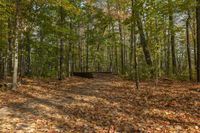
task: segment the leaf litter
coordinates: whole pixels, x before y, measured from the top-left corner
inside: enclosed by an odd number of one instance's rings
[[[75,77],[67,78],[63,81],[49,80],[22,79],[26,81],[19,87],[17,91],[8,91],[0,92],[0,132],[4,133],[13,132],[19,133],[23,132],[30,133],[63,133],[68,132],[93,133],[118,133],[125,132],[130,133],[134,132],[173,133],[183,132],[200,133],[200,95],[199,91],[194,91],[199,89],[200,85],[195,85],[191,83],[185,82],[172,81],[170,83],[164,80],[160,80],[157,86],[152,82],[142,82],[139,90],[136,90],[133,82],[125,80],[113,75],[101,75],[93,79],[87,79]]]

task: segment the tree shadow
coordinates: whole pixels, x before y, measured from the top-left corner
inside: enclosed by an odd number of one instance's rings
[[[14,111],[22,113],[22,114],[27,113],[31,113],[32,115],[41,117],[47,120],[54,121],[52,122],[59,123],[63,123],[63,121],[64,120],[53,117],[51,117],[50,113],[48,116],[48,112],[44,112],[40,109],[28,106],[33,103],[38,105],[42,104],[54,109],[57,110],[56,112],[65,117],[72,117],[76,119],[82,119],[96,126],[97,127],[106,128],[112,125],[115,125],[115,121],[117,120],[117,116],[112,115],[110,110],[112,110],[112,105],[111,107],[107,106],[109,108],[107,109],[103,109],[100,107],[105,107],[102,103],[98,103],[95,108],[81,107],[77,106],[73,107],[67,107],[64,105],[62,103],[66,103],[70,105],[73,102],[69,103],[69,98],[65,98],[65,100],[61,103],[55,103],[54,98],[50,99],[43,99],[24,92],[22,94],[20,91],[16,91],[15,94],[28,100],[24,101],[26,102],[19,103],[15,102],[8,104],[8,107],[13,109]],[[134,131],[140,131],[136,129],[135,128],[131,122],[123,121],[117,121],[122,124],[120,130],[124,130],[129,131],[129,130]],[[72,125],[71,128],[68,124],[66,127],[62,124],[63,129],[65,130],[69,130],[74,128]],[[91,102],[87,102],[82,100],[83,101],[78,101],[78,102],[91,104]],[[101,113],[96,113],[97,109],[99,109]],[[76,100],[70,98],[70,100],[74,102]],[[63,97],[66,93],[69,93],[67,92],[63,93]],[[68,123],[69,121],[68,122],[64,122],[64,123]],[[90,127],[93,128],[95,127]]]
[[[20,97],[24,101],[12,101],[7,104],[7,106],[17,112],[14,117],[22,118],[28,114],[51,122],[55,124],[57,128],[61,129],[63,131],[76,131],[84,132],[85,129],[93,131],[100,129],[104,129],[108,130],[110,126],[115,125],[118,129],[118,131],[125,132],[142,132],[138,124],[146,122],[143,120],[149,119],[155,121],[159,120],[162,121],[167,121],[173,124],[180,124],[186,126],[192,126],[199,125],[199,123],[179,120],[162,116],[157,116],[153,114],[145,114],[145,111],[152,109],[169,110],[178,113],[184,112],[194,116],[199,117],[199,110],[193,111],[193,101],[199,102],[198,94],[194,93],[185,95],[181,94],[174,96],[164,92],[146,95],[145,89],[149,87],[151,88],[148,83],[143,84],[141,93],[137,94],[131,86],[134,84],[125,82],[124,85],[116,85],[115,82],[124,82],[117,79],[114,83],[112,77],[104,78],[100,77],[96,79],[74,81],[72,82],[65,81],[57,83],[58,82],[48,82],[34,83],[31,88],[24,89],[13,92],[13,95]],[[173,101],[177,101],[175,105],[172,105]],[[191,104],[186,104],[187,102]]]

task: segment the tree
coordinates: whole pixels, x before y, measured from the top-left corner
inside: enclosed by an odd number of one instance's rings
[[[136,21],[140,36],[140,42],[142,46],[144,55],[145,55],[145,59],[147,64],[151,66],[153,65],[151,56],[150,51],[148,46],[148,42],[145,35],[144,30],[143,23],[141,19],[139,14],[139,10],[137,10],[136,12],[135,10]],[[137,2],[139,1],[134,1]]]
[[[63,33],[61,33],[60,42],[60,52],[59,67],[59,80],[62,80],[63,78],[63,66],[64,56],[63,58],[64,54],[63,55],[64,48],[64,44]],[[65,17],[64,19],[63,7],[60,7],[60,26],[63,27],[64,21]]]
[[[13,51],[14,54],[13,59],[14,57],[13,61],[14,63],[13,78],[13,85],[12,89],[15,90],[17,88],[17,84],[18,68],[18,49],[19,39],[18,41],[19,33],[19,23],[20,19],[19,21],[20,6],[20,0],[16,0],[15,6],[16,8],[15,13],[16,11],[15,16],[15,28],[14,32],[15,32],[14,49],[14,53]]]
[[[171,68],[173,71],[175,78],[191,76],[194,70],[193,65],[197,65],[196,53],[200,50],[196,50],[198,37],[196,30],[198,25],[195,20],[195,11],[191,8],[196,7],[198,14],[198,9],[193,0],[189,0],[185,1],[181,0],[173,1],[175,0],[162,1],[136,0],[132,1],[128,0],[108,0],[104,1],[66,0],[31,0],[15,2],[6,0],[0,0],[0,44],[0,67],[1,77],[10,77],[13,73],[13,82],[17,83],[16,78],[18,74],[21,79],[23,76],[54,77],[58,77],[58,79],[63,79],[74,71],[111,71],[127,78],[132,78],[133,74],[132,68],[135,70],[135,74],[140,73],[134,77],[147,78],[156,76],[158,80],[160,76],[171,76]],[[187,11],[190,11],[190,19],[186,21],[186,27],[182,22],[183,18],[188,15]],[[14,10],[18,2],[19,9]],[[193,45],[191,45],[191,38],[192,36]],[[140,69],[136,68],[140,65]]]
[[[134,56],[134,64],[135,74],[135,78],[136,88],[139,89],[139,78],[138,69],[137,54],[137,48],[136,41],[136,37],[135,33],[136,35],[135,29],[136,23],[134,17],[134,0],[132,0],[132,16],[133,22],[131,24],[131,45],[134,47],[130,50],[133,50]]]
[[[167,1],[169,2],[169,22],[170,36],[171,51],[172,57],[172,70],[174,75],[176,73],[177,65],[176,58],[175,43],[175,38],[174,23],[174,19],[173,15],[174,16],[172,8],[172,4],[171,0]]]
[[[189,26],[190,24],[190,14],[188,10],[188,17],[186,21],[186,33],[187,45],[187,49],[188,61],[189,75],[189,79],[192,80],[192,68],[191,57],[190,42]]]
[[[197,4],[196,11],[197,23],[196,21],[197,25],[197,82],[200,82],[200,0],[197,0]]]

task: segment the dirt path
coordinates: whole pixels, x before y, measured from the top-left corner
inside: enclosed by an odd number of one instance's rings
[[[132,82],[123,80],[113,75],[98,75],[93,79],[85,79],[73,77],[60,82],[55,80],[43,81],[45,80],[34,80],[26,79],[23,85],[16,91],[0,92],[0,132],[11,133],[9,132],[42,133],[47,132],[51,133],[62,132],[86,133],[97,132],[101,133],[110,131],[121,132],[167,132],[165,133],[174,132],[200,132],[200,93],[195,91],[195,87],[199,87],[188,83],[165,81],[159,82],[159,86],[155,88],[154,84],[149,82],[142,83],[140,91],[136,91]]]

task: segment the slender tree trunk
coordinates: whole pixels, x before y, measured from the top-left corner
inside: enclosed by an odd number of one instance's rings
[[[155,66],[156,64],[155,69],[155,86],[157,86],[160,74],[160,60],[161,48],[162,46],[159,40],[158,36],[155,36],[155,41],[157,46],[156,46],[155,61]],[[158,31],[158,22],[156,17],[155,22],[155,27],[157,33]]]
[[[145,36],[145,35],[142,22],[138,13],[135,13],[137,17],[136,19],[139,32],[140,36],[140,42],[141,42],[144,54],[145,55],[146,63],[151,66],[153,65],[150,52],[148,45],[148,42]]]
[[[194,59],[195,73],[197,69],[196,70],[197,64],[197,48],[196,35],[196,19],[193,19],[192,26],[190,22],[190,25],[189,25],[192,32],[193,45],[194,49],[193,47],[194,55]]]
[[[16,16],[16,21],[15,34],[14,49],[13,48],[14,52],[14,54],[13,58],[14,56],[13,62],[14,60],[14,64],[13,77],[13,84],[12,89],[15,90],[17,89],[17,83],[18,69],[18,46],[19,42],[18,38],[19,30],[18,32],[19,28],[19,6],[20,0],[16,0],[16,12],[15,16],[16,14],[15,18]]]
[[[90,33],[90,28],[88,24],[87,29],[88,33],[87,34],[86,49],[86,72],[88,72],[89,68],[89,45],[90,39],[90,35],[89,31]]]
[[[197,47],[196,34],[196,23],[194,20],[193,29],[193,38],[194,52],[194,57],[195,69],[197,65]]]
[[[123,54],[124,66],[124,74],[126,72],[127,68],[127,64],[128,54],[128,50],[126,48],[126,36],[125,31],[123,28],[122,31],[124,31],[123,34],[123,52],[124,56]]]
[[[12,35],[12,30],[13,32],[12,28],[12,24],[10,16],[8,19],[8,41],[7,39],[8,43],[8,72],[10,76],[12,73],[13,68],[12,57],[13,57],[12,50],[12,43],[14,42],[13,39],[14,39]]]
[[[164,43],[163,41],[164,45],[164,54],[162,56],[163,64],[162,68],[163,66],[163,70],[165,70],[166,75],[169,75],[169,65],[170,67],[169,62],[170,59],[169,56],[170,51],[169,48],[170,50],[169,45],[169,39],[167,38],[169,38],[167,34],[168,30],[166,29],[168,28],[164,29]],[[168,52],[169,50],[169,54]]]
[[[171,52],[170,48],[171,50],[170,40],[170,36],[168,36],[167,40],[167,75],[169,76],[171,71],[170,70],[170,62],[171,64],[170,59]],[[170,34],[170,30],[168,30],[168,35]]]
[[[6,52],[4,63],[4,80],[7,80],[8,72],[8,54],[9,52],[7,47]]]
[[[24,48],[25,40],[24,35],[22,32],[21,35],[19,47],[19,54],[18,52],[19,56],[19,76],[20,80],[23,78],[24,74],[24,65],[25,67],[24,60]]]
[[[118,21],[119,27],[120,41],[120,46],[121,54],[120,52],[121,58],[121,73],[124,74],[124,44],[123,40],[122,27],[121,20],[119,19]]]
[[[139,89],[139,72],[138,67],[137,54],[137,46],[135,33],[137,32],[134,31],[133,39],[134,41],[133,40],[134,44],[134,62],[135,66],[134,64],[135,74],[136,88]],[[133,30],[134,30],[134,29],[133,28]]]
[[[42,44],[44,44],[45,35],[43,30],[41,26],[40,33],[40,44],[44,45]],[[36,72],[37,75],[42,76],[43,76],[43,72],[42,67],[37,67]],[[40,48],[37,48],[37,56],[40,57],[41,55]]]
[[[74,55],[75,48],[74,43],[70,44],[72,45],[71,56],[71,65],[72,67],[71,72],[72,74],[75,70],[76,62],[75,53]]]
[[[62,38],[60,40],[60,53],[59,66],[59,80],[62,80],[63,78],[63,68],[64,54],[63,55],[64,47],[64,42]]]
[[[82,50],[82,45],[81,32],[81,27],[79,22],[78,27],[78,33],[77,34],[79,35],[78,48],[79,53],[78,51],[79,63],[79,69],[82,73],[83,69],[83,65],[82,54],[83,53]]]
[[[72,52],[71,47],[71,42],[69,40],[68,53],[68,75],[70,78],[72,69],[71,54],[71,50]]]
[[[112,72],[113,72],[113,44],[109,50],[109,71]]]
[[[31,74],[31,48],[30,35],[30,31],[28,31],[26,35],[27,43],[27,49],[26,47],[27,51],[26,49],[28,55],[27,56],[27,66],[26,75],[30,76]]]
[[[100,59],[99,55],[100,51],[100,45],[98,41],[97,44],[97,54],[98,52],[97,57],[97,72],[100,72]]]
[[[12,64],[11,65],[10,69],[9,69],[9,61],[12,60],[12,56],[10,56],[11,54],[10,45],[11,47],[11,25],[10,18],[8,18],[8,31],[7,36],[8,36],[7,40],[6,53],[4,67],[4,79],[7,80],[8,72],[8,71],[11,70]]]
[[[63,35],[61,32],[60,45],[60,51],[59,66],[59,80],[62,80],[63,78],[63,68],[64,54],[63,55],[64,49],[64,42]],[[60,9],[60,22],[61,28],[63,26],[64,20],[63,8],[61,6]]]
[[[135,80],[136,88],[139,89],[139,73],[138,69],[137,54],[137,49],[136,34],[135,29],[136,23],[134,19],[133,22],[131,24],[131,43],[133,44],[131,44],[133,47],[133,52],[134,56],[133,54],[134,60],[134,64],[135,76]],[[132,20],[135,14],[134,9],[134,4],[135,0],[132,0]]]
[[[114,61],[115,65],[114,63],[115,68],[115,72],[118,73],[118,47],[115,42],[116,40],[115,33],[114,35],[115,31],[115,27],[113,23],[112,24],[112,33],[114,37],[113,36],[113,40],[115,44],[113,47],[114,47],[114,54],[115,60],[114,58],[115,62]]]
[[[68,54],[68,76],[71,77],[72,67],[72,60],[71,51],[72,51],[71,44],[72,46],[70,39],[69,41]]]
[[[4,51],[0,46],[0,79],[3,79],[4,75],[4,63],[3,59],[4,53],[3,55]],[[0,30],[0,42],[2,39],[2,30]],[[2,27],[1,24],[2,24],[0,20],[0,27]]]
[[[114,61],[113,60],[114,48],[113,44],[111,44],[109,56],[109,71],[112,72],[113,72],[113,63]],[[111,15],[110,10],[110,5],[109,0],[107,0],[107,8],[109,16]],[[111,31],[113,32],[113,24],[112,22],[109,26],[109,34],[112,34]]]
[[[190,15],[188,11],[188,19],[186,21],[186,32],[187,46],[187,51],[188,59],[189,73],[189,79],[192,80],[192,68],[191,57],[190,44],[190,40],[189,29]]]
[[[134,25],[132,23],[134,22],[132,22],[131,25],[131,30],[130,43],[130,52],[129,59],[129,63],[130,67],[129,65],[130,72],[132,72],[133,58],[134,44],[134,38],[133,40],[134,36],[133,38],[134,34],[134,29],[133,31],[134,27],[133,28]],[[135,0],[131,0],[133,1]],[[132,8],[133,8],[133,7],[132,6]]]
[[[196,16],[197,22],[197,82],[200,82],[200,0],[197,0]]]
[[[173,74],[176,74],[177,64],[176,59],[176,55],[175,51],[176,53],[175,48],[175,38],[174,25],[174,21],[173,14],[170,14],[169,17],[170,33],[170,37],[171,36],[170,40],[171,46],[172,60],[172,68]]]
[[[79,69],[82,73],[83,69],[83,65],[82,54],[82,43],[80,39],[79,44]]]
[[[72,69],[73,65],[72,62],[73,64],[72,59],[73,61],[72,56],[72,49],[73,51],[72,46],[72,41],[73,40],[69,39],[69,43],[68,52],[68,76],[71,77],[72,75],[71,76],[72,72],[73,67]],[[72,23],[70,19],[70,26],[69,24],[70,28],[70,34],[72,34]]]
[[[89,43],[87,43],[86,46],[86,72],[88,72],[89,68]]]
[[[3,51],[4,50],[0,49],[0,79],[3,79],[3,75],[4,75],[3,71],[4,67],[3,69],[4,66],[3,59]],[[1,39],[1,38],[0,37],[0,39]]]

